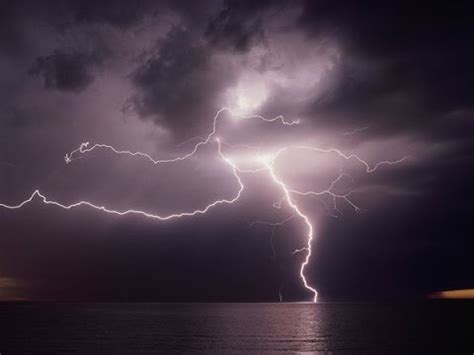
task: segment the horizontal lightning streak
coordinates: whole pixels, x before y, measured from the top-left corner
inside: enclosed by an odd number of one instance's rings
[[[244,186],[238,173],[236,166],[222,154],[220,143],[217,141],[218,149],[218,153],[231,168],[239,186],[237,193],[232,198],[216,200],[203,208],[188,212],[181,212],[163,216],[139,210],[129,209],[130,210],[121,211],[115,210],[86,201],[81,201],[71,204],[63,204],[52,200],[48,200],[39,190],[35,190],[29,198],[17,205],[7,205],[0,202],[0,207],[11,209],[18,209],[31,202],[36,196],[40,198],[43,203],[49,205],[53,205],[65,209],[71,209],[83,206],[85,206],[111,214],[122,216],[127,215],[140,215],[145,217],[164,221],[182,217],[192,216],[204,214],[217,205],[226,204],[232,204],[239,199],[244,188]]]

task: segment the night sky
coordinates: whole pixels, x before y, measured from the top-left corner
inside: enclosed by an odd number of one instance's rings
[[[214,138],[221,137],[229,157],[265,156],[286,145],[308,145],[360,155],[372,168],[377,162],[405,160],[367,173],[358,161],[339,159],[335,153],[291,151],[275,164],[275,170],[291,189],[322,191],[343,171],[344,175],[335,188],[338,194],[349,193],[352,204],[339,198],[335,209],[331,198],[294,197],[315,228],[311,259],[304,272],[309,284],[318,290],[321,299],[374,299],[422,297],[436,291],[474,287],[473,251],[474,155],[474,27],[471,11],[460,4],[368,1],[82,1],[44,1],[2,1],[0,10],[0,204],[17,205],[38,189],[49,199],[68,205],[83,199],[116,210],[136,209],[162,215],[202,208],[216,200],[233,198],[238,188],[234,175],[218,154]],[[0,300],[161,301],[279,301],[311,300],[298,273],[306,253],[290,253],[306,245],[306,225],[282,199],[282,192],[266,171],[240,174],[246,189],[234,204],[216,206],[203,215],[160,221],[137,215],[117,216],[85,207],[68,210],[43,204],[38,196],[19,210],[0,209]],[[236,114],[223,113],[215,137],[188,159],[174,163],[158,164],[104,149],[76,155],[68,165],[63,157],[85,142],[108,144],[122,150],[145,152],[156,159],[169,159],[189,153],[211,130],[215,113],[224,106]],[[269,119],[282,115],[293,126],[253,119],[233,120],[233,116],[257,114]],[[281,227],[253,221],[277,223],[288,219]]]

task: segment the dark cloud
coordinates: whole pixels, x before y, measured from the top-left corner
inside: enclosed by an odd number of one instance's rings
[[[215,0],[203,2],[192,2],[184,0],[162,0],[158,1],[142,0],[130,2],[126,1],[101,0],[97,1],[89,2],[77,1],[72,7],[73,19],[73,23],[99,24],[107,24],[119,28],[123,30],[127,30],[143,24],[146,19],[163,20],[162,16],[167,15],[174,14],[179,16],[181,20],[194,26],[198,25],[204,16],[212,11],[220,2],[220,0]]]
[[[149,1],[136,1],[130,2],[107,0],[98,0],[100,1],[87,2],[79,1],[74,8],[74,19],[78,22],[108,24],[124,29],[130,28],[143,20],[144,16],[156,16],[159,8],[159,6],[153,6],[153,2]]]
[[[241,2],[243,1],[227,1],[222,9],[217,15],[212,18],[207,27],[205,34],[213,45],[227,49],[238,51],[245,51],[249,49],[251,45],[264,39],[264,20],[263,16],[268,9],[269,5],[276,1]]]
[[[344,70],[334,93],[327,93],[325,100],[314,103],[314,112],[331,117],[333,123],[343,120],[353,120],[373,124],[386,133],[392,134],[400,130],[420,129],[431,122],[444,119],[444,115],[455,110],[468,108],[473,106],[472,85],[474,81],[470,67],[474,57],[472,46],[468,45],[474,29],[466,7],[461,4],[433,4],[417,7],[407,2],[388,4],[370,1],[363,4],[351,1],[340,3],[325,1],[319,2],[307,1],[298,24],[309,36],[331,36],[337,39],[342,47]],[[424,131],[429,133],[437,124]]]
[[[21,19],[21,16],[18,15],[19,10],[9,4],[8,5],[4,5],[2,11],[0,11],[0,39],[2,43],[2,51],[13,53],[16,53],[22,51],[22,45],[24,42]]]
[[[159,123],[174,129],[176,134],[192,132],[195,127],[204,121],[208,121],[216,109],[214,101],[219,91],[226,82],[225,72],[220,76],[216,75],[216,70],[210,66],[211,53],[210,48],[196,37],[191,31],[175,26],[164,39],[158,41],[156,53],[152,53],[150,57],[132,73],[131,78],[139,91],[131,100],[132,107],[143,117],[154,119]],[[184,126],[187,127],[185,132],[178,130]]]
[[[77,52],[65,53],[60,50],[56,50],[53,54],[43,57],[38,57],[29,71],[29,74],[41,76],[43,79],[45,88],[55,90],[75,92],[79,92],[83,90],[93,82],[98,63],[96,59],[86,54]]]

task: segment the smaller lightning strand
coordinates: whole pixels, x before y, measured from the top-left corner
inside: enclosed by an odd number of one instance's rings
[[[358,133],[366,130],[369,129],[369,126],[365,126],[365,127],[356,128],[349,132],[346,132],[341,135],[347,136],[354,135],[356,135]]]
[[[250,225],[251,228],[257,224],[261,224],[270,226],[274,227],[277,226],[281,226],[288,222],[294,218],[294,215],[290,215],[290,216],[282,220],[282,221],[277,222],[259,221],[261,220],[253,221]]]
[[[261,221],[259,220],[252,222],[250,225],[251,228],[256,225],[259,224],[269,226],[271,227],[270,243],[272,252],[272,258],[275,262],[277,258],[277,253],[274,244],[275,231],[277,227],[281,227],[282,226],[293,219],[296,216],[292,215],[291,215],[278,222]],[[278,290],[278,296],[279,302],[283,302],[282,287],[283,287],[281,284]]]
[[[278,150],[274,157],[277,158],[283,153],[292,149],[297,150],[307,150],[316,152],[321,153],[334,153],[345,160],[349,160],[354,159],[360,163],[366,168],[366,172],[369,173],[376,171],[380,166],[387,165],[393,165],[398,164],[404,161],[410,157],[405,156],[400,159],[394,161],[386,160],[378,162],[372,167],[366,161],[355,154],[345,154],[340,150],[335,148],[331,148],[325,149],[317,147],[301,145],[291,145],[282,148]]]
[[[71,163],[75,155],[88,153],[101,148],[110,150],[117,154],[124,154],[132,156],[140,156],[150,161],[154,164],[168,163],[172,163],[185,160],[193,156],[197,152],[200,147],[209,143],[215,135],[217,131],[217,125],[222,113],[226,111],[230,113],[231,116],[240,120],[257,119],[266,122],[271,123],[279,121],[282,125],[290,126],[299,124],[299,120],[293,121],[289,121],[284,118],[284,116],[280,115],[273,118],[266,118],[260,115],[239,116],[234,114],[231,109],[224,107],[217,112],[212,121],[212,127],[206,138],[196,143],[190,152],[178,157],[167,159],[154,159],[151,155],[140,152],[134,152],[127,150],[120,150],[110,145],[98,143],[90,146],[90,142],[81,143],[80,146],[71,152],[65,155],[64,159],[67,164]],[[184,142],[184,144],[202,138],[200,137],[193,137]]]
[[[275,229],[278,227],[282,226],[294,218],[294,215],[290,215],[290,216],[286,218],[279,222],[275,222],[261,221],[260,220],[254,221],[250,224],[250,228],[258,224],[269,226],[271,227],[271,232],[270,243],[272,251],[273,256],[272,254],[273,259],[276,259],[277,256],[273,241],[274,239],[275,233]]]
[[[363,210],[348,198],[355,191],[350,191],[344,194],[339,194],[334,192],[336,185],[340,182],[343,177],[347,177],[353,180],[349,174],[344,173],[341,168],[339,175],[332,181],[331,181],[330,185],[327,189],[320,191],[301,191],[293,189],[288,190],[292,193],[302,196],[306,196],[319,197],[325,195],[329,195],[333,200],[333,209],[338,212],[341,213],[341,212],[337,206],[337,199],[341,199],[348,203],[357,213]],[[326,206],[323,202],[324,206]],[[320,200],[321,201],[325,200]]]

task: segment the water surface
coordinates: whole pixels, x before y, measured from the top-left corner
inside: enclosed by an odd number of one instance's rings
[[[229,303],[199,304],[127,303],[98,304],[84,303],[40,303],[0,304],[0,320],[1,324],[0,351],[1,355],[20,354],[143,354],[178,352],[193,353],[291,353],[299,352],[366,353],[382,354],[389,353],[463,353],[472,354],[474,350],[473,304],[468,302],[444,302],[434,301],[413,304],[301,303],[236,304]]]

